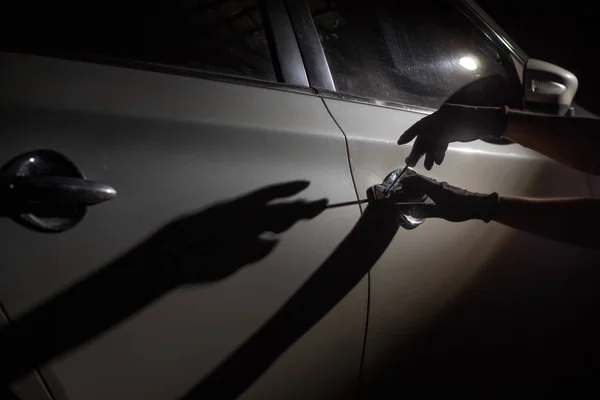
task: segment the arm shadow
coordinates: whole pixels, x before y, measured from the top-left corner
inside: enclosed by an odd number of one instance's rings
[[[1,384],[7,384],[71,349],[82,344],[132,315],[164,294],[182,284],[207,284],[226,278],[245,266],[266,257],[278,243],[277,239],[263,239],[259,236],[264,232],[283,233],[300,219],[311,219],[322,212],[327,204],[327,199],[309,202],[298,200],[268,204],[272,200],[292,196],[307,188],[310,182],[297,181],[266,187],[239,198],[218,204],[199,212],[184,216],[166,225],[149,238],[108,265],[64,290],[49,300],[22,315],[0,330],[0,374]]]
[[[322,318],[365,276],[387,248],[398,231],[399,225],[395,209],[392,205],[375,203],[367,207],[362,216],[352,230],[313,275],[282,307],[279,311],[225,360],[183,396],[181,400],[201,399],[206,398],[233,399],[240,395],[260,377],[279,356]]]

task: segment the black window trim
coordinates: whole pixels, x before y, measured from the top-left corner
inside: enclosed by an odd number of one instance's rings
[[[125,68],[144,71],[162,73],[179,76],[245,85],[277,90],[288,91],[299,93],[316,95],[316,90],[310,87],[294,85],[289,83],[269,81],[221,73],[206,71],[197,69],[158,63],[94,55],[90,54],[56,53],[46,53],[42,52],[30,53],[25,52],[21,54],[37,57],[49,57],[58,59]],[[11,53],[18,53],[18,51],[6,51],[0,49],[0,52]]]
[[[304,63],[300,54],[295,35],[289,36],[294,33],[292,23],[282,0],[256,0],[264,5],[266,13],[265,30],[267,35],[271,35],[275,42],[276,51],[272,55],[275,70],[279,67],[283,78],[283,82],[268,81],[260,79],[210,71],[168,64],[115,57],[102,56],[91,54],[79,54],[72,52],[37,51],[33,53],[16,49],[0,49],[0,53],[20,53],[32,56],[48,57],[65,60],[74,61],[168,74],[201,79],[286,91],[304,94],[316,95],[316,90],[310,87],[307,79],[301,79],[307,76]]]
[[[427,107],[385,100],[379,100],[372,98],[353,95],[340,92],[336,92],[327,90],[317,90],[317,94],[319,97],[339,100],[344,101],[376,106],[381,107],[423,114],[427,115],[433,113],[435,109]]]
[[[307,74],[292,24],[283,0],[263,0],[267,16],[265,23],[267,32],[272,37],[274,44],[273,55],[274,61],[278,66],[283,79],[283,83],[306,87],[310,87]]]
[[[305,0],[286,0],[289,13],[295,12],[297,16],[292,18],[292,23],[296,33],[308,76],[311,87],[315,89],[318,96],[322,97],[407,111],[425,114],[430,114],[436,109],[405,103],[380,100],[373,98],[338,92],[335,87],[329,66],[326,59],[325,54],[318,35],[314,21]],[[526,55],[483,10],[471,0],[447,0],[460,12],[495,45],[501,50],[516,57],[519,62],[524,64],[527,59]],[[328,79],[332,80],[330,86],[319,83]],[[303,47],[311,51],[302,51]]]
[[[333,79],[325,54],[324,50],[320,42],[319,36],[308,6],[304,0],[287,0],[285,1],[291,20],[311,87],[320,90],[336,91]]]

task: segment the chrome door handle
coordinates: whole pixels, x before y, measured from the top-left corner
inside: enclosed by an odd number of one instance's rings
[[[52,150],[35,150],[18,156],[11,160],[0,169],[0,215],[9,217],[16,222],[29,228],[42,232],[62,232],[72,228],[82,220],[86,213],[89,206],[110,200],[116,196],[116,190],[108,185],[88,180],[74,163],[62,154]]]
[[[80,178],[61,176],[38,175],[36,176],[2,176],[3,196],[9,203],[14,205],[45,204],[65,204],[89,206],[110,200],[116,196],[116,191],[111,186]]]

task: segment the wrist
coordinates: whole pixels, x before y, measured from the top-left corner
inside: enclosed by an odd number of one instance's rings
[[[475,134],[478,138],[491,137],[498,139],[502,138],[506,129],[508,122],[508,113],[509,109],[505,106],[501,107],[473,106],[450,104],[445,104],[441,110],[448,110],[453,119],[461,121],[465,121],[466,125],[475,128]]]
[[[490,136],[496,139],[501,139],[504,135],[508,122],[508,107],[505,106],[501,107],[492,107],[478,108],[486,122],[488,127],[487,136]]]
[[[481,202],[479,208],[479,212],[478,219],[479,219],[487,223],[494,219],[495,214],[499,203],[500,197],[497,192],[493,192],[493,193],[481,196]]]

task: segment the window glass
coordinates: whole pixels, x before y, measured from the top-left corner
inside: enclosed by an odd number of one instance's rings
[[[11,24],[10,41],[2,46],[7,49],[38,54],[52,54],[68,56],[73,54],[103,56],[181,66],[207,71],[275,81],[276,76],[265,32],[262,8],[257,0],[218,0],[206,1],[198,0],[126,1],[109,0],[100,2],[69,2],[65,5],[58,2],[44,2],[35,6],[25,2],[17,2],[2,14],[10,17]]]
[[[492,77],[502,80],[507,78],[506,70],[493,43],[450,3],[443,1],[423,0],[407,2],[392,0],[372,0],[367,3],[350,0],[308,0],[309,5],[333,76],[337,91],[358,96],[435,108],[439,107],[453,93],[464,86],[481,78]],[[484,105],[503,102],[496,94],[483,100]]]

